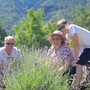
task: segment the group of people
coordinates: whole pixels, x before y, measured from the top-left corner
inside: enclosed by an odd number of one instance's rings
[[[73,74],[77,73],[76,74],[76,76],[74,85],[73,89],[76,90],[80,90],[80,84],[83,74],[83,68],[84,64],[89,70],[90,66],[90,32],[87,30],[81,27],[74,24],[70,24],[69,26],[69,23],[64,19],[62,19],[58,21],[57,24],[57,29],[59,30],[55,30],[52,34],[47,37],[47,38],[49,41],[50,43],[51,41],[51,46],[48,52],[48,55],[53,59],[51,60],[55,63],[57,57],[57,60],[61,60],[62,58],[62,62],[59,62],[63,65],[58,69],[58,71],[63,70],[63,71],[69,69],[67,68],[72,67],[76,68],[76,73],[75,71],[75,69],[73,69],[71,73]],[[72,40],[74,44],[73,47],[73,51],[74,51],[73,53],[69,46],[71,40]],[[78,52],[80,51],[80,47],[83,47],[84,48],[81,54]],[[72,73],[73,71],[74,73]]]
[[[51,43],[51,46],[48,51],[48,57],[49,55],[52,59],[52,61],[53,63],[58,62],[60,66],[61,67],[57,70],[55,71],[57,72],[62,71],[60,70],[66,71],[71,67],[72,67],[72,71],[71,74],[75,74],[76,72],[76,77],[74,87],[75,90],[78,90],[80,88],[80,84],[83,74],[83,66],[86,65],[88,69],[89,65],[90,67],[90,61],[89,63],[90,57],[90,32],[87,30],[79,26],[73,24],[69,25],[69,23],[64,19],[62,19],[57,22],[57,30],[54,31],[51,35],[47,36],[47,40]],[[0,74],[3,75],[3,72],[2,71],[4,68],[5,63],[9,60],[13,60],[13,58],[17,57],[21,57],[21,54],[19,49],[15,47],[14,48],[15,42],[15,41],[13,37],[12,36],[8,36],[6,37],[5,38],[4,43],[4,47],[1,47],[0,50]],[[71,40],[73,40],[74,44],[73,47],[73,51],[69,46]],[[83,47],[84,48],[82,53],[81,54],[80,56],[79,53],[80,47]]]

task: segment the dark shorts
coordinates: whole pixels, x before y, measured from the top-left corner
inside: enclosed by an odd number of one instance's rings
[[[83,52],[80,56],[78,61],[77,64],[83,65],[83,66],[87,64],[90,64],[90,48],[85,48]]]
[[[63,76],[69,73],[69,76],[76,74],[76,67],[70,67],[70,69],[68,69],[68,70],[64,72],[62,76]]]

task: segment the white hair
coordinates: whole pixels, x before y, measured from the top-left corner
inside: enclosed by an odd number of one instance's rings
[[[15,43],[15,41],[14,37],[10,36],[6,36],[4,40],[5,41],[10,40],[10,39],[14,40]]]

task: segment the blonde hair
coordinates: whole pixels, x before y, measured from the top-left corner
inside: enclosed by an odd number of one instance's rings
[[[60,36],[59,36],[62,41],[61,44],[62,46],[65,45],[65,40]]]
[[[15,43],[15,41],[14,37],[10,36],[6,36],[4,40],[5,41],[10,40],[10,39],[14,40]]]
[[[61,43],[62,46],[65,45],[65,41],[64,38],[60,37],[62,36],[56,35],[57,36],[61,39],[62,42]],[[51,38],[53,39],[53,34]]]
[[[68,22],[63,18],[64,19],[60,19],[57,23],[57,29],[61,24],[66,23]]]

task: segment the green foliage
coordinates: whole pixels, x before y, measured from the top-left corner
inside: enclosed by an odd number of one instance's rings
[[[11,69],[7,69],[7,72],[9,73],[5,73],[6,76],[4,82],[6,86],[6,89],[4,90],[67,90],[68,85],[67,81],[68,79],[68,75],[63,76],[63,79],[62,76],[63,72],[60,72],[55,74],[53,71],[58,68],[55,67],[53,70],[53,68],[49,68],[47,63],[47,59],[49,62],[50,58],[46,56],[47,52],[47,49],[42,49],[42,50],[40,49],[36,50],[32,48],[29,50],[25,50],[27,49],[22,50],[23,56],[23,57],[20,61],[20,66],[17,65],[17,68],[14,64],[14,61],[13,63],[9,65],[9,66],[13,67]],[[30,52],[27,52],[28,51]]]
[[[47,36],[51,34],[55,29],[56,31],[56,22],[53,23],[49,21],[45,24],[44,20],[43,16],[44,18],[44,13],[43,9],[38,9],[37,11],[33,11],[33,9],[29,9],[28,11],[27,18],[28,19],[20,20],[20,25],[14,25],[15,34],[14,36],[16,40],[16,44],[20,46],[20,45],[24,45],[29,48],[30,47],[32,47],[32,45],[35,45],[39,47],[50,46],[50,44],[46,39]],[[88,10],[81,6],[79,6],[79,10],[75,10],[72,15],[72,17],[71,21],[72,19],[71,23],[72,22],[85,28],[89,30],[90,30],[90,23],[89,25],[90,19],[89,21],[90,14],[89,16],[90,12]],[[73,45],[73,42],[71,42],[70,46],[72,49]],[[69,21],[70,23],[70,19]]]
[[[49,24],[47,23],[45,27],[43,19],[45,18],[43,18],[44,14],[44,13],[43,9],[38,9],[37,11],[33,11],[32,7],[31,9],[28,10],[27,19],[23,20],[20,20],[20,25],[14,25],[13,28],[15,32],[15,35],[14,36],[16,41],[16,45],[20,45],[18,46],[23,45],[24,45],[29,48],[30,47],[34,46],[33,45],[37,47],[37,46],[41,47],[45,47],[43,46],[48,45],[48,43],[45,38],[45,36],[46,36],[50,33],[48,32],[52,32],[53,29],[54,31],[55,25],[56,27],[55,23],[53,24]]]
[[[43,31],[45,34],[45,41],[47,37],[47,36],[53,33],[53,31],[57,30],[56,23],[56,22],[53,23],[49,21],[44,25],[44,31]],[[45,44],[46,45],[50,47],[51,45],[52,44],[48,41],[46,41]]]
[[[90,0],[38,0],[38,3],[37,0],[0,0],[0,18],[1,18],[6,29],[7,30],[9,31],[9,34],[14,34],[14,32],[12,28],[12,25],[14,25],[18,23],[18,21],[24,19],[22,18],[26,18],[26,14],[28,9],[33,8],[35,10],[37,10],[39,8],[43,8],[45,12],[45,20],[47,21],[51,20],[49,21],[56,21],[63,17],[67,19],[69,19],[72,17],[69,17],[69,13],[74,10],[76,9],[74,8],[78,6],[78,4],[80,4],[85,7],[86,7],[86,3],[87,5],[90,1]],[[90,9],[88,8],[87,8],[88,10]],[[88,6],[90,6],[89,4]]]
[[[17,1],[12,1],[10,5],[12,5],[13,6],[9,6],[7,1],[4,5],[8,6],[7,11],[9,10],[10,13],[14,11],[17,11],[17,13],[15,13],[8,15],[9,21],[8,20],[8,19],[2,21],[5,23],[4,21],[8,21],[6,22],[8,23],[4,24],[7,28],[7,25],[5,24],[8,24],[12,26],[13,25],[9,23],[12,22],[10,21],[15,22],[20,18],[17,17],[18,13],[17,15],[18,11],[22,20],[20,20],[20,24],[16,25],[13,26],[13,32],[10,28],[9,33],[10,34],[14,34],[14,32],[15,30],[15,34],[14,36],[16,40],[16,45],[21,46],[21,45],[25,45],[27,47],[32,47],[30,46],[34,45],[38,46],[43,47],[47,45],[50,46],[50,43],[46,40],[46,36],[50,34],[55,30],[56,30],[56,23],[59,19],[64,17],[65,18],[70,22],[72,23],[72,22],[85,28],[89,30],[90,30],[90,13],[89,9],[90,3],[86,3],[90,1],[87,0],[83,1],[82,0],[74,1],[73,0],[69,1],[59,0],[61,1],[56,0],[48,1],[39,0],[37,3],[41,5],[35,5],[37,4],[33,2],[37,0],[32,0],[33,5],[29,4],[31,5],[28,4],[32,2],[30,1],[26,0],[15,0]],[[25,8],[25,11],[26,10],[29,9],[27,15],[26,18],[22,19],[21,14],[23,15],[23,13],[20,13],[20,10],[22,11]],[[80,6],[75,9],[76,5],[73,6],[73,3],[77,4],[77,7],[80,2],[81,5],[85,5],[84,7]],[[69,13],[74,9],[74,10],[71,17],[69,14]],[[19,9],[18,8],[21,4],[23,7],[22,9]],[[39,7],[43,8],[45,9],[37,9]],[[15,17],[15,19],[16,20],[12,21],[14,19],[11,19]],[[31,7],[33,6],[34,7],[33,10]],[[35,12],[35,7],[37,10]],[[46,21],[44,20],[50,20],[48,21],[44,22]],[[5,0],[2,2],[4,3]],[[25,7],[24,6],[23,6],[25,3]],[[6,13],[6,8],[5,11]],[[69,6],[68,4],[69,2]],[[17,8],[16,6],[17,4]],[[44,13],[45,11],[45,15]],[[3,16],[2,14],[1,16]],[[15,24],[14,22],[13,24]],[[87,7],[86,5],[87,4]],[[59,6],[61,7],[58,7]]]
[[[22,5],[21,1],[17,0],[2,0],[4,1],[0,0],[0,17],[3,22],[4,26],[5,26],[6,30],[8,30],[10,35],[13,34],[12,25],[16,24],[17,22],[18,24],[18,20],[22,18],[24,16],[25,16],[26,11],[25,10],[23,4]]]
[[[69,46],[71,47],[69,48],[73,48],[73,40],[71,41]]]
[[[7,33],[4,28],[1,21],[0,22],[0,47],[4,45],[3,44],[5,36],[7,36]]]
[[[74,11],[71,13],[72,15],[71,14],[72,18],[73,23],[74,23],[89,30],[90,32],[90,10],[84,8],[83,6],[79,5],[78,8],[79,9]]]

